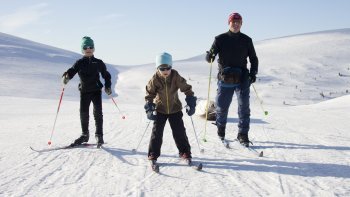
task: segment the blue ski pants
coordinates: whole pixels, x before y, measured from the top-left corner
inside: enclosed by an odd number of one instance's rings
[[[236,93],[238,106],[238,120],[239,118],[238,127],[239,128],[238,133],[248,134],[250,126],[250,84],[248,80],[244,80],[244,82],[234,87],[224,87],[218,83],[218,86],[216,98],[216,123],[218,127],[226,127],[228,112],[234,93]]]

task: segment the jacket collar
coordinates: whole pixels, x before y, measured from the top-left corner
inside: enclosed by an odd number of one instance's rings
[[[234,33],[229,30],[227,33],[229,36],[236,37],[240,36],[241,32],[239,31],[238,33]]]
[[[83,59],[86,60],[90,59],[94,59],[94,55],[89,57],[87,56],[83,56],[82,60]]]
[[[165,80],[165,79],[157,69],[156,74],[156,75],[159,79],[164,80]],[[171,71],[171,74],[167,77],[167,81],[169,81],[169,78],[170,80],[173,76],[175,71],[173,68]]]

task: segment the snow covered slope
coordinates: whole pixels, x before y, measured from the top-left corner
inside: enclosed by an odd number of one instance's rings
[[[313,33],[293,36],[257,42],[256,49],[260,59],[259,89],[261,89],[261,95],[270,104],[284,104],[295,105],[319,102],[328,99],[348,94],[350,90],[350,64],[349,60],[350,42],[350,29],[337,30]],[[269,102],[270,98],[274,98],[272,102]]]
[[[184,120],[194,159],[203,163],[204,167],[202,172],[195,171],[179,161],[169,125],[165,129],[162,149],[160,174],[154,174],[150,169],[147,159],[147,149],[151,131],[143,109],[145,85],[156,69],[150,64],[125,68],[114,66],[108,68],[114,72],[113,77],[118,97],[115,98],[122,113],[118,111],[110,99],[103,100],[105,144],[103,149],[81,148],[38,153],[31,150],[29,146],[39,149],[45,147],[51,133],[60,93],[60,75],[79,55],[27,41],[28,45],[16,44],[16,38],[1,33],[0,86],[0,196],[214,196],[350,196],[350,134],[347,130],[350,126],[350,96],[345,92],[349,86],[348,70],[350,59],[349,52],[350,29],[344,29],[293,36],[263,41],[256,43],[256,49],[260,60],[259,79],[255,86],[264,102],[264,108],[269,111],[268,117],[263,114],[253,89],[251,89],[251,126],[250,137],[254,144],[255,151],[264,151],[264,157],[258,157],[255,152],[248,151],[233,141],[237,134],[237,106],[234,98],[230,109],[227,127],[227,139],[231,141],[232,149],[226,149],[217,138],[215,125],[208,123],[206,136],[207,142],[203,142],[205,121],[200,117],[193,115],[194,129],[189,117],[184,113]],[[80,135],[79,102],[70,98],[77,98],[76,81],[68,84],[67,89],[72,93],[64,96],[52,141],[52,147],[69,144]],[[174,67],[192,84],[196,95],[201,99],[206,99],[210,66],[200,56],[175,62]],[[215,87],[216,63],[213,67],[211,90],[211,100],[215,95]],[[194,128],[199,137],[200,145],[205,151],[201,154],[196,143]],[[93,143],[94,123],[91,117],[90,124],[91,143]],[[18,49],[27,50],[28,56],[18,55]],[[145,135],[136,153],[130,151],[137,147],[145,131]],[[43,50],[36,55],[30,49]],[[16,52],[12,56],[7,52],[11,49]],[[57,54],[53,60],[48,54]],[[13,40],[10,44],[5,39]]]

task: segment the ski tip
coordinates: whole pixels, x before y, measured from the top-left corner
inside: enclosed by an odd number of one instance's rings
[[[259,157],[263,157],[263,151],[262,150],[259,154]]]
[[[200,153],[204,153],[204,149],[200,149]]]

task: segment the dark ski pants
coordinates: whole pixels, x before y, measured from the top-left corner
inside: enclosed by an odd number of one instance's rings
[[[239,128],[238,133],[248,134],[250,126],[250,105],[249,101],[250,97],[250,83],[246,80],[244,81],[246,82],[235,87],[223,87],[219,85],[218,86],[216,100],[216,123],[218,127],[226,127],[228,112],[230,105],[232,101],[233,94],[236,93],[238,105],[238,115],[239,119],[238,128]]]
[[[170,126],[172,130],[173,137],[180,154],[186,153],[190,155],[191,155],[190,149],[191,149],[186,133],[186,129],[185,129],[183,120],[182,119],[183,115],[182,110],[178,112],[173,114],[163,114],[158,112],[157,115],[156,119],[153,124],[152,134],[151,137],[149,147],[148,156],[151,156],[156,159],[160,156],[161,152],[161,148],[163,136],[164,128],[167,120],[169,119]]]
[[[81,93],[80,96],[80,117],[81,121],[82,133],[86,135],[89,135],[89,110],[90,104],[92,101],[93,105],[93,113],[95,121],[96,129],[95,135],[103,135],[103,119],[102,106],[102,102],[101,91],[93,91],[95,92]]]

